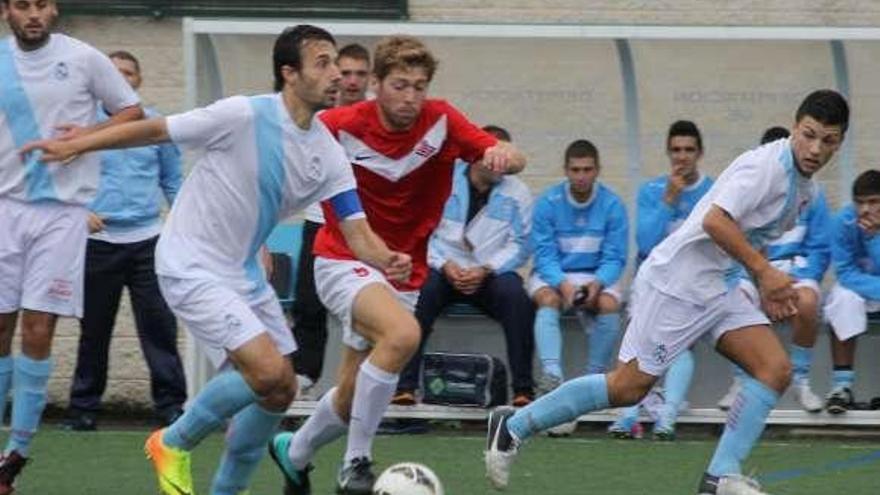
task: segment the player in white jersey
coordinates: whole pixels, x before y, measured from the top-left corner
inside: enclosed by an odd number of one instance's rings
[[[703,335],[711,333],[718,351],[749,372],[729,415],[723,435],[697,492],[701,495],[764,495],[755,481],[741,474],[741,465],[762,433],[768,414],[791,381],[792,367],[785,350],[770,326],[770,320],[780,320],[796,314],[797,292],[792,278],[772,265],[762,253],[762,246],[791,229],[817,190],[811,177],[828,162],[841,144],[848,126],[849,108],[843,96],[829,89],[810,93],[797,110],[792,136],[744,153],[725,170],[681,226],[654,249],[639,270],[634,283],[639,302],[623,340],[617,368],[610,373],[589,375],[566,382],[552,393],[519,410],[499,409],[490,414],[486,465],[488,478],[498,488],[508,484],[510,467],[522,441],[537,432],[575,418],[588,411],[634,404],[645,395],[671,362]],[[760,308],[738,288],[740,263],[751,273],[759,288]]]
[[[13,35],[0,40],[0,411],[4,410],[6,395],[13,389],[13,410],[9,440],[0,462],[0,494],[11,493],[14,480],[27,460],[31,438],[36,431],[46,400],[46,384],[52,370],[51,343],[58,316],[81,317],[84,258],[87,235],[85,205],[94,197],[99,181],[99,157],[82,157],[71,167],[44,164],[36,154],[23,159],[17,150],[29,141],[55,136],[72,137],[143,116],[137,96],[105,55],[81,41],[50,32],[59,12],[53,0],[1,0],[0,10]],[[22,352],[13,358],[10,346],[21,311]],[[113,116],[105,122],[96,125],[96,110],[100,104]]]
[[[278,302],[257,259],[260,248],[277,222],[316,201],[324,201],[340,220],[346,241],[358,258],[396,279],[408,279],[411,268],[409,256],[390,251],[368,226],[355,189],[355,180],[345,153],[314,113],[335,103],[340,79],[334,39],[324,30],[311,26],[296,26],[279,35],[274,48],[275,77],[280,93],[253,97],[236,96],[187,113],[130,124],[75,140],[34,143],[24,149],[43,149],[47,159],[64,160],[84,151],[167,141],[204,152],[177,197],[159,241],[155,260],[161,289],[169,305],[222,370],[200,392],[180,419],[149,437],[145,449],[154,462],[162,493],[177,495],[193,493],[189,462],[191,450],[208,434],[230,420],[226,451],[211,488],[214,495],[239,494],[245,489],[279,420],[295,396],[296,381],[287,355],[297,349]]]

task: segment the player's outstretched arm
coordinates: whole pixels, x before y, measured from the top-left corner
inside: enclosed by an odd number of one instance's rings
[[[412,261],[409,255],[390,250],[382,239],[372,230],[364,217],[345,220],[340,223],[340,229],[349,247],[357,258],[364,262],[382,270],[389,279],[400,281],[409,280],[412,268]]]
[[[67,140],[59,139],[40,140],[28,143],[19,151],[23,155],[39,150],[43,152],[42,160],[46,162],[59,162],[66,163],[83,153],[95,150],[135,147],[164,142],[170,140],[165,117],[160,117],[152,119],[128,122],[99,130],[82,136]]]
[[[794,315],[797,311],[794,303],[796,299],[796,292],[793,288],[793,278],[773,267],[762,254],[753,247],[737,224],[725,210],[716,205],[712,205],[704,217],[702,222],[704,230],[720,248],[750,271],[758,283],[764,308],[770,318],[774,320],[780,320]]]

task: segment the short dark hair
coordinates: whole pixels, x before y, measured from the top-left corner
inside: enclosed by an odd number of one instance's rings
[[[320,40],[331,42],[335,47],[336,41],[329,32],[317,26],[303,24],[287,28],[279,35],[274,44],[273,53],[274,91],[282,91],[284,84],[284,79],[282,73],[283,66],[289,66],[297,70],[301,70],[302,56],[302,48],[307,41]]]
[[[860,196],[880,195],[880,171],[871,169],[864,172],[859,175],[854,182],[852,188],[852,192],[853,198]]]
[[[510,133],[505,129],[499,126],[490,124],[483,127],[482,129],[495,137],[499,140],[507,142],[511,142],[512,140]]]
[[[765,130],[760,140],[760,144],[765,144],[782,139],[790,137],[790,131],[784,127],[778,126],[774,126]]]
[[[141,69],[139,61],[133,54],[125,50],[118,50],[108,54],[108,58],[113,59],[117,59],[126,60],[132,62],[135,66],[136,70],[140,73]]]
[[[573,141],[566,149],[564,156],[564,167],[567,167],[570,160],[574,158],[593,158],[598,166],[600,162],[598,150],[594,144],[587,140],[583,139]]]
[[[801,104],[796,112],[795,121],[800,122],[803,117],[808,116],[825,125],[830,126],[840,126],[842,133],[846,132],[848,128],[849,118],[849,106],[845,98],[839,92],[829,89],[823,89],[812,92],[808,95]]]
[[[370,62],[370,53],[368,49],[357,43],[352,43],[346,45],[339,49],[337,59],[345,57],[357,60],[365,61],[369,66]]]
[[[696,140],[698,149],[703,152],[703,144],[700,130],[694,122],[687,120],[679,120],[671,124],[668,131],[666,144],[668,148],[673,137],[679,136],[692,137]]]

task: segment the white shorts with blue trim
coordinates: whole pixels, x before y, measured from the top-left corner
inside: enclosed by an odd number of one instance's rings
[[[286,355],[295,351],[297,346],[280,304],[271,288],[254,297],[249,297],[232,288],[231,284],[203,278],[179,278],[158,274],[159,286],[166,303],[195,339],[204,346],[205,353],[218,370],[225,365],[229,351],[234,351],[262,333],[268,333],[280,354]]]
[[[865,299],[857,293],[837,283],[829,293],[824,306],[824,316],[831,326],[838,339],[844,341],[864,333],[868,329],[867,314],[880,311],[880,301]]]
[[[589,284],[597,279],[594,274],[585,272],[565,272],[565,280],[576,286],[581,286]],[[550,287],[550,284],[543,280],[537,272],[533,272],[529,278],[527,286],[527,290],[529,297],[533,298],[536,292],[545,287]],[[619,282],[603,289],[602,292],[615,298],[619,304],[622,300],[622,293]]]
[[[24,202],[7,198],[0,198],[0,313],[11,313],[23,309],[45,312],[61,316],[82,318],[83,309],[84,266],[88,231],[87,220],[88,210],[83,206],[54,202]]]
[[[341,260],[316,257],[314,268],[316,291],[320,300],[328,310],[328,328],[337,328],[341,330],[343,344],[357,351],[364,351],[372,347],[372,343],[357,332],[352,323],[354,303],[358,294],[368,285],[379,284],[386,286],[397,299],[408,311],[413,312],[418,299],[419,291],[400,291],[393,287],[379,270],[362,262],[354,260]]]
[[[697,340],[707,334],[711,334],[714,343],[726,332],[757,325],[770,325],[769,320],[759,307],[759,303],[749,298],[747,292],[737,287],[702,304],[684,300],[662,292],[638,277],[635,281],[638,305],[632,309],[631,318],[619,350],[619,360],[625,363],[637,358],[640,371],[660,377],[677,356],[694,345]]]

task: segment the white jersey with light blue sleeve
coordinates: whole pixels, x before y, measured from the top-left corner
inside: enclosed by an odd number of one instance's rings
[[[795,226],[797,220],[815,195],[816,187],[814,182],[800,173],[795,164],[789,139],[782,139],[743,153],[722,173],[709,191],[697,205],[682,226],[674,232],[656,247],[642,265],[636,277],[644,280],[663,293],[688,301],[701,304],[723,294],[740,280],[740,266],[712,240],[703,228],[703,219],[713,204],[719,206],[733,219],[755,247],[761,250],[770,241],[778,238]]]
[[[278,221],[301,210],[311,203],[328,199],[341,219],[357,218],[364,215],[356,193],[355,179],[344,151],[319,119],[313,117],[309,130],[302,130],[292,121],[279,93],[252,97],[237,96],[221,100],[207,107],[168,117],[167,124],[170,138],[183,148],[199,149],[201,155],[177,196],[157,247],[156,264],[157,274],[178,278],[205,278],[222,281],[244,295],[256,298],[270,288],[258,260],[258,251]]]
[[[0,196],[25,202],[52,201],[86,206],[92,200],[98,187],[100,172],[100,153],[85,154],[67,165],[45,163],[39,160],[40,153],[33,153],[23,159],[18,151],[26,142],[55,136],[57,125],[70,124],[86,127],[96,123],[96,109],[100,106],[112,114],[139,103],[139,98],[106,56],[88,44],[61,34],[52,34],[46,45],[30,52],[21,51],[13,36],[0,40]]]

